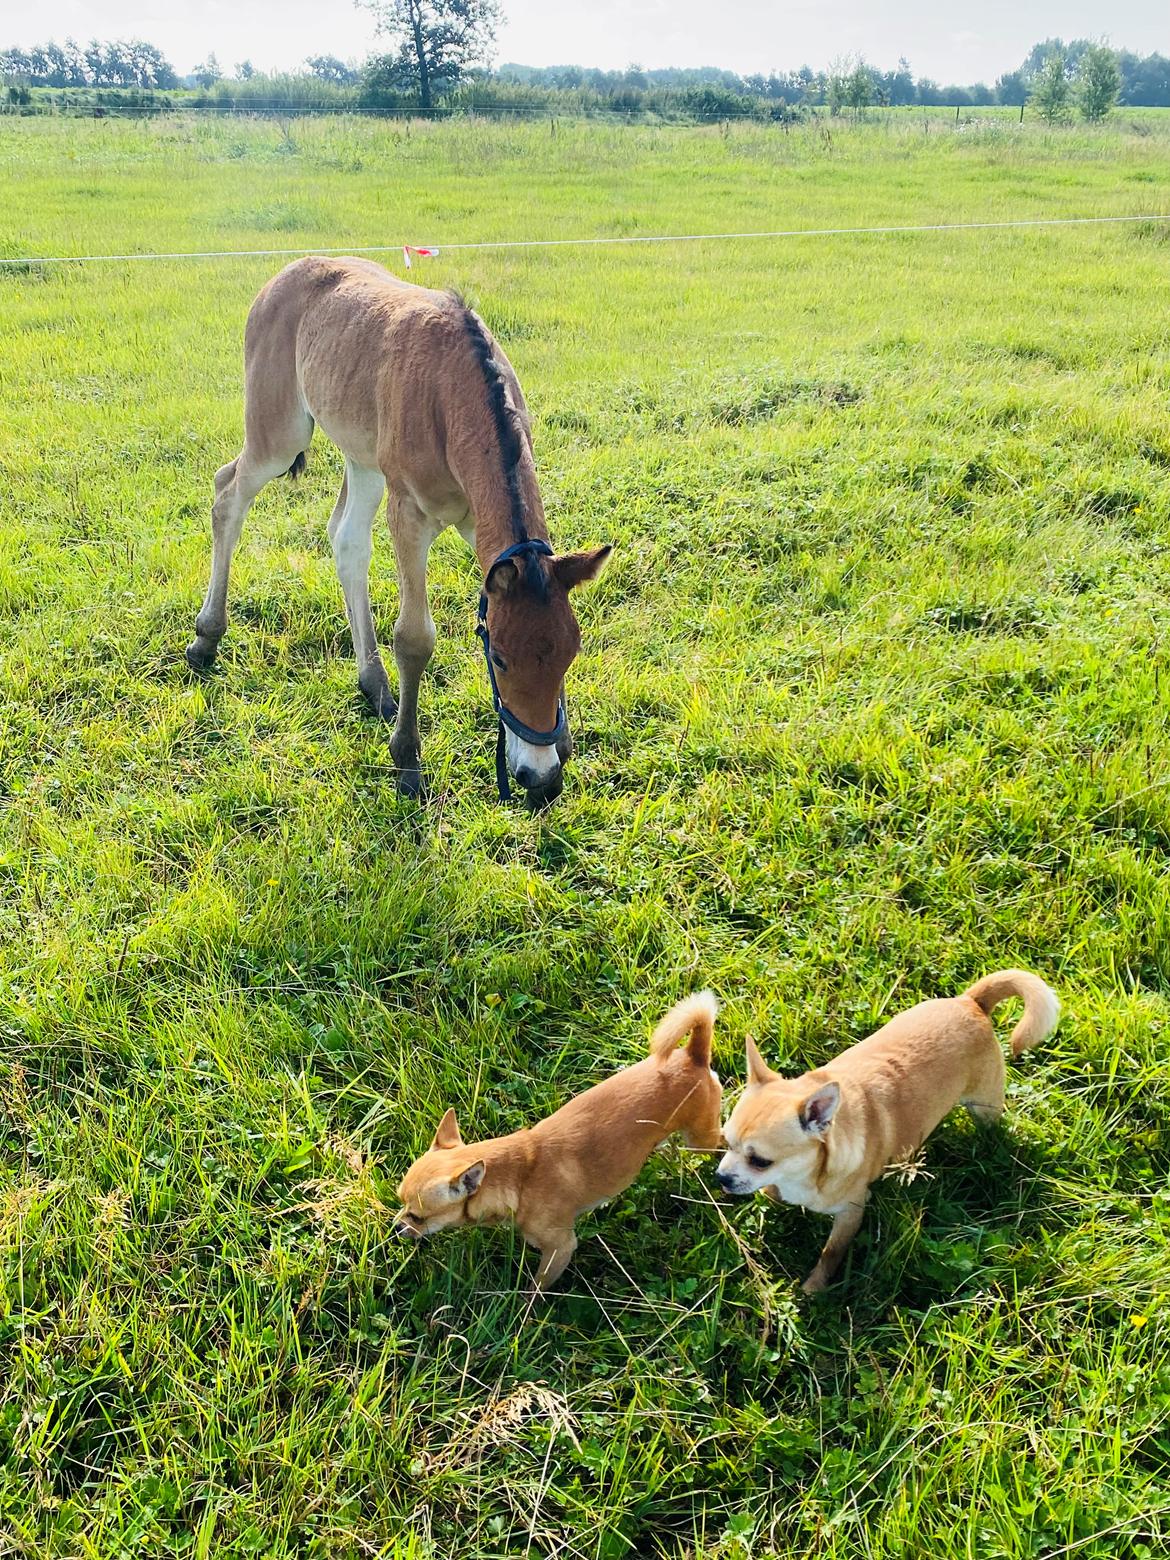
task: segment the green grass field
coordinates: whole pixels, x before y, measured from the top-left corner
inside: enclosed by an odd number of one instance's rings
[[[493,724],[472,627],[478,575],[454,535],[432,555],[438,646],[422,709],[428,800],[396,799],[385,730],[363,714],[325,528],[341,465],[319,440],[306,479],[262,494],[243,535],[220,671],[200,685],[182,662],[207,573],[210,476],[240,442],[241,327],[253,293],[281,262],[262,258],[0,270],[0,1556],[112,1560],[116,1557],[576,1557],[1159,1558],[1170,1544],[1170,877],[1170,224],[610,248],[448,252],[415,276],[462,289],[498,334],[525,385],[554,542],[618,546],[609,572],[580,602],[585,647],[568,684],[579,751],[556,809],[538,819],[493,798]],[[0,254],[283,248],[1170,212],[1170,116],[1124,114],[1102,131],[883,122],[792,131],[522,126],[0,120]],[[839,1283],[816,1304],[795,1297],[828,1226],[801,1210],[717,1200],[711,1161],[667,1148],[619,1201],[582,1221],[579,1256],[545,1309],[527,1304],[533,1257],[508,1230],[405,1246],[390,1234],[394,1185],[449,1103],[477,1137],[512,1130],[643,1052],[650,1027],[678,995],[711,984],[724,1000],[716,1063],[732,1093],[750,1032],[776,1066],[811,1066],[921,996],[954,992],[1002,964],[1031,966],[1057,986],[1067,1013],[1058,1035],[1014,1070],[1002,1128],[944,1123],[916,1176],[882,1183]],[[396,607],[389,543],[379,538],[373,600],[386,643]]]

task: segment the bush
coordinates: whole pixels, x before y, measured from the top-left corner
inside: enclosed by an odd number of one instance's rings
[[[358,88],[326,81],[309,74],[257,74],[246,80],[220,80],[211,87],[195,91],[183,100],[186,105],[256,113],[301,112],[326,112],[343,113],[358,105]]]

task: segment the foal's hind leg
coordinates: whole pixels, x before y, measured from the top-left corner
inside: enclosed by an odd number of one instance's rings
[[[218,645],[227,627],[227,594],[232,556],[239,539],[245,517],[258,493],[267,482],[289,470],[299,451],[299,447],[283,458],[255,459],[246,444],[238,458],[218,470],[215,476],[215,498],[212,510],[213,553],[210,578],[203,604],[196,620],[196,638],[186,649],[186,659],[193,670],[201,671],[210,667],[216,658]]]
[[[358,672],[359,686],[374,713],[384,719],[393,719],[396,707],[377,643],[369,595],[369,572],[372,550],[372,527],[386,487],[382,472],[357,466],[347,459],[345,480],[328,529],[337,571],[344,594]]]

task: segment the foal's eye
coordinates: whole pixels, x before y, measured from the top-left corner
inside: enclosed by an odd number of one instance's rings
[[[746,1162],[752,1170],[762,1171],[771,1167],[773,1161],[764,1157],[753,1151],[746,1154]]]
[[[489,656],[496,668],[502,671],[507,671],[507,666],[504,660],[493,650]]]

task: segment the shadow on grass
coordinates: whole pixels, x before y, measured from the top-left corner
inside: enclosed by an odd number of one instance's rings
[[[1039,1279],[1048,1263],[1037,1248],[1045,1231],[1061,1222],[1062,1214],[1043,1155],[1002,1124],[977,1127],[959,1117],[930,1139],[925,1158],[903,1173],[890,1172],[873,1186],[864,1222],[821,1305],[847,1307],[868,1317],[882,1313],[892,1304],[917,1308],[959,1300],[967,1291],[1006,1288]],[[801,1282],[812,1268],[831,1226],[827,1218],[799,1208],[770,1208],[760,1257],[778,1281]]]

